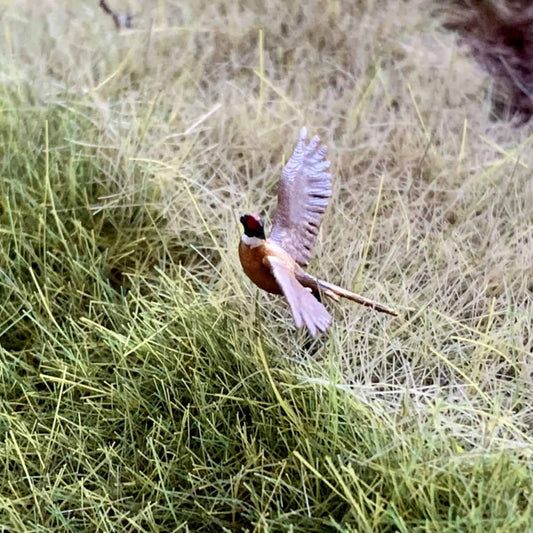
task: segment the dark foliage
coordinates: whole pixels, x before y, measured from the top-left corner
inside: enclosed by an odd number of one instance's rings
[[[515,119],[517,126],[528,122],[533,113],[533,2],[529,0],[501,1],[473,0],[448,0],[439,4],[438,12],[443,16],[445,28],[455,31],[459,34],[461,43],[465,45],[478,63],[494,78],[495,88],[492,98],[492,113],[495,118],[504,118]]]

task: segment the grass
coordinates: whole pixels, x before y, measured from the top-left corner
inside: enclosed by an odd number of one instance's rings
[[[311,1],[304,8],[292,2],[162,1],[149,7],[131,2],[135,28],[118,33],[96,3],[19,0],[2,11],[0,102],[0,527],[6,531],[401,531],[527,531],[533,527],[532,458],[533,234],[530,138],[527,130],[487,119],[489,83],[428,15],[423,3]],[[396,320],[347,303],[332,306],[336,323],[329,334],[311,342],[303,332],[295,333],[285,304],[254,289],[241,272],[237,260],[238,215],[249,210],[271,213],[280,169],[304,122],[330,145],[335,190],[311,268],[318,275],[395,305],[402,313]]]

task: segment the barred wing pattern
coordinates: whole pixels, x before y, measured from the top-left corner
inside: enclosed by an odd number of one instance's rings
[[[317,236],[322,216],[328,204],[328,199],[331,195],[331,174],[325,171],[331,166],[326,157],[327,153],[327,146],[319,146],[320,140],[318,136],[313,137],[310,142],[306,145],[307,130],[304,126],[300,132],[299,140],[291,157],[284,168],[278,190],[278,204],[273,223],[270,239],[286,251],[302,266],[306,266],[311,258],[313,249]]]

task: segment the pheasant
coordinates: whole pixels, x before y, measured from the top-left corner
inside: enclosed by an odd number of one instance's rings
[[[312,336],[326,331],[331,324],[332,317],[321,301],[323,295],[336,301],[342,297],[396,317],[397,312],[384,305],[312,276],[303,269],[311,259],[321,220],[331,194],[331,175],[327,170],[330,166],[326,146],[319,146],[320,138],[316,135],[307,143],[307,130],[304,126],[300,132],[299,140],[291,157],[284,168],[278,190],[278,203],[270,236],[266,238],[263,219],[256,214],[245,214],[239,218],[245,230],[239,244],[239,258],[245,274],[260,288],[270,293],[284,295],[289,304],[295,325],[298,329],[305,325]]]

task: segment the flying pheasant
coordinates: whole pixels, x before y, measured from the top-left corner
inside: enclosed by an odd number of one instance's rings
[[[305,324],[311,335],[326,331],[333,318],[321,302],[321,294],[337,301],[343,297],[385,313],[396,316],[396,312],[390,308],[332,284],[315,278],[301,268],[307,266],[312,256],[312,249],[316,240],[321,220],[331,194],[331,174],[327,172],[330,164],[326,157],[327,146],[319,147],[320,139],[315,135],[307,145],[307,129],[303,127],[297,144],[291,157],[283,170],[278,190],[278,204],[270,237],[266,239],[263,220],[257,215],[247,214],[240,218],[244,231],[239,246],[239,256],[244,272],[261,289],[274,294],[283,294],[288,301],[296,327],[300,328]]]

